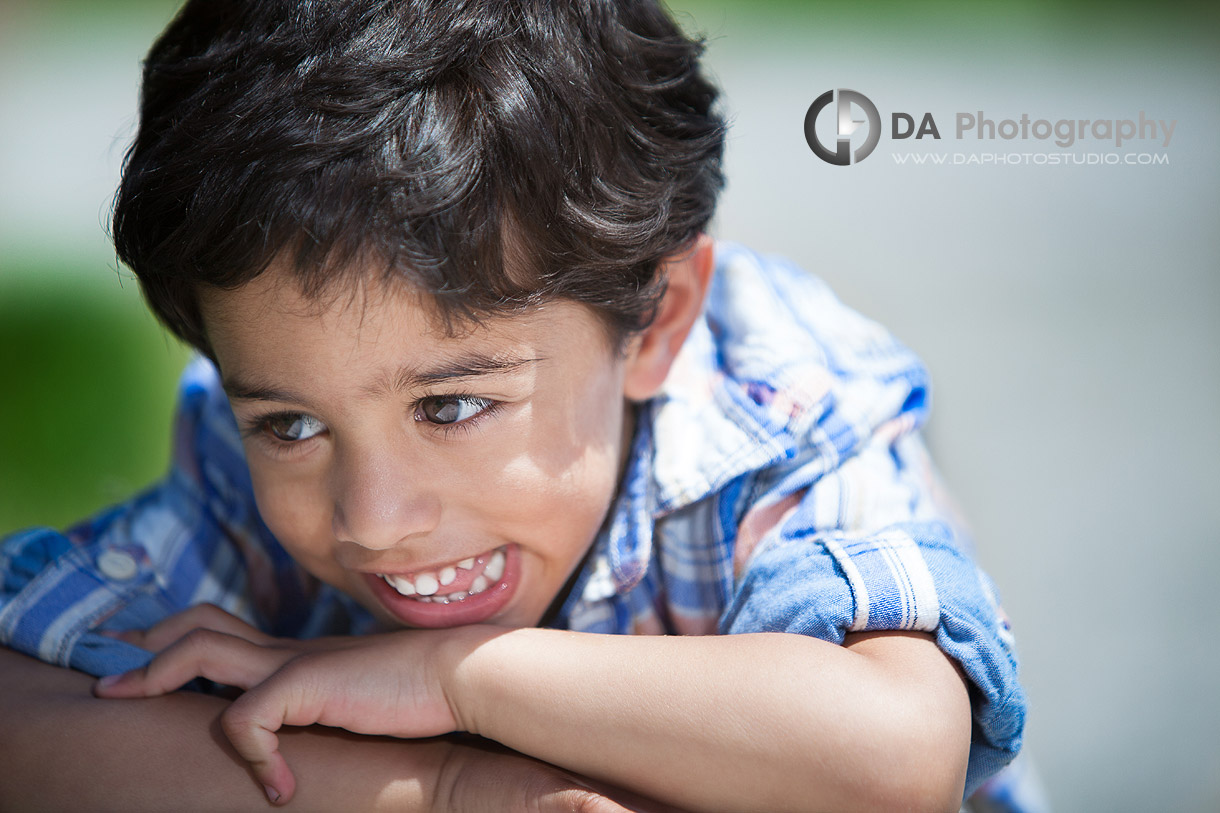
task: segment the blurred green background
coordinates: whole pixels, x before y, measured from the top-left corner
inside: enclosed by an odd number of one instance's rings
[[[42,265],[32,258],[6,263],[0,278],[0,377],[6,392],[0,403],[0,480],[0,529],[6,531],[34,523],[61,526],[126,497],[161,473],[166,465],[174,380],[186,353],[164,334],[144,309],[133,281],[107,271],[102,262],[93,276],[66,269],[51,256]]]
[[[0,427],[0,534],[35,523],[62,527],[127,497],[166,471],[175,378],[188,355],[147,313],[131,273],[118,268],[107,235],[107,214],[125,144],[134,130],[139,61],[154,35],[169,19],[177,4],[162,2],[6,2],[0,11]]]
[[[1057,808],[1066,811],[1220,811],[1220,706],[1213,697],[1220,680],[1220,606],[1212,597],[1220,567],[1220,423],[1214,416],[1220,397],[1220,12],[1220,4],[1028,0],[1015,3],[846,3],[688,0],[673,3],[683,24],[708,36],[708,66],[723,88],[732,126],[726,162],[729,179],[715,233],[785,255],[827,279],[846,301],[890,327],[928,361],[936,385],[930,441],[947,479],[976,526],[980,558],[995,578],[1016,627],[1032,706],[1027,738]],[[166,468],[174,380],[187,355],[145,312],[130,273],[116,267],[104,226],[123,153],[134,130],[139,59],[178,5],[164,0],[0,2],[0,535],[30,524],[66,525],[153,482]],[[882,143],[866,162],[844,169],[819,163],[803,141],[802,118],[812,99],[829,88],[856,88],[887,111],[933,112],[946,132],[956,111],[984,109],[996,117],[1127,118],[1139,112],[1178,121],[1168,167],[897,167],[892,156],[901,150],[1004,149],[1003,145]]]

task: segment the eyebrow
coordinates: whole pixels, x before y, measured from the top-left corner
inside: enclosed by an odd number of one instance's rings
[[[474,354],[446,362],[432,369],[418,370],[410,365],[404,365],[400,370],[391,389],[397,391],[428,386],[460,380],[511,372],[544,360],[540,358],[520,358],[508,356],[499,356],[493,357]],[[369,392],[379,393],[385,389],[382,387],[364,388]]]
[[[373,397],[475,378],[511,372],[545,360],[541,358],[520,358],[508,356],[491,357],[477,354],[470,354],[424,369],[405,363],[393,377],[364,385],[360,389],[362,393]],[[307,404],[309,400],[294,390],[245,380],[236,376],[222,378],[222,387],[231,399],[247,401],[271,401]]]

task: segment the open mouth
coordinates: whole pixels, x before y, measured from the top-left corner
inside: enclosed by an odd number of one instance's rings
[[[500,547],[489,553],[463,560],[435,571],[427,571],[406,575],[377,574],[401,595],[415,598],[419,601],[445,604],[461,601],[484,592],[500,582],[504,574],[507,557],[506,548]]]
[[[436,569],[404,574],[366,574],[375,595],[390,612],[407,625],[421,627],[449,627],[486,621],[506,605],[518,581],[520,553],[516,545],[507,545]]]

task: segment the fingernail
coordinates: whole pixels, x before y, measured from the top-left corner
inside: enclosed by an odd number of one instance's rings
[[[97,682],[98,686],[104,688],[113,686],[120,682],[125,675],[125,673],[119,673],[100,677]]]
[[[267,796],[272,803],[277,803],[280,798],[280,793],[275,788],[270,785],[265,784],[264,789]]]

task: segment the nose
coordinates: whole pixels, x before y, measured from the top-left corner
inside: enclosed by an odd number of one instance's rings
[[[436,527],[440,516],[440,504],[437,492],[420,473],[422,467],[412,467],[395,455],[392,448],[380,448],[352,455],[339,466],[332,483],[334,506],[332,518],[332,529],[337,540],[353,543],[369,550],[386,550],[402,544],[411,538],[429,533]]]

